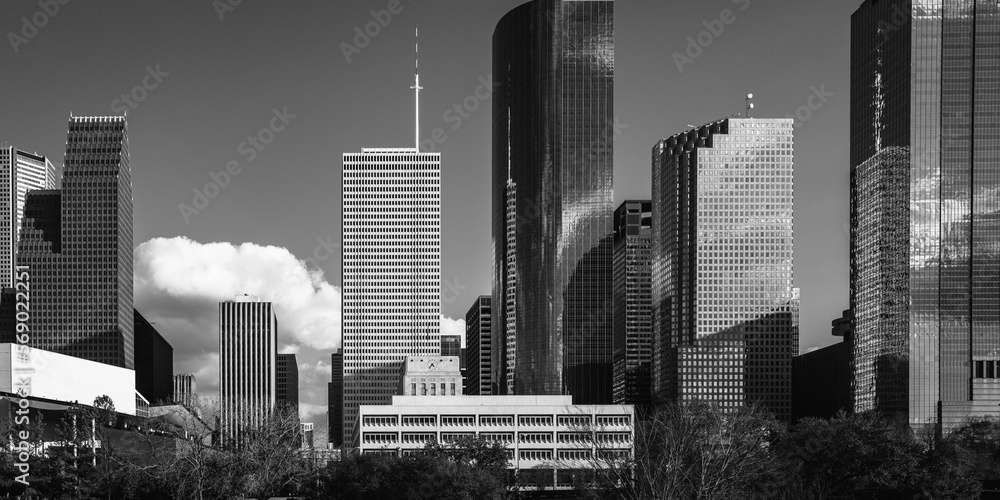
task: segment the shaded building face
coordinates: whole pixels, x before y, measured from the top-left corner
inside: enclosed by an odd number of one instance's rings
[[[660,142],[653,150],[653,230],[652,298],[654,310],[654,387],[657,397],[668,400],[708,400],[729,408],[760,402],[782,420],[790,418],[791,357],[798,353],[798,290],[793,287],[792,221],[793,217],[793,132],[791,119],[727,119],[679,134]]]
[[[492,390],[491,383],[492,365],[492,312],[490,296],[479,296],[466,314],[466,369],[464,393],[468,395],[490,395]]]
[[[994,118],[1000,107],[1000,60],[996,56],[996,39],[1000,32],[1000,10],[995,3],[970,0],[866,1],[852,16],[851,111],[852,217],[852,306],[856,315],[855,378],[855,407],[857,411],[876,410],[906,415],[912,426],[945,425],[972,415],[995,414],[1000,386],[995,378],[976,375],[977,362],[997,361],[1000,356],[1000,229],[996,194],[1000,186],[999,136]],[[907,234],[894,230],[894,224],[907,228]]]
[[[493,97],[493,302],[497,307],[492,380],[504,394],[573,394],[575,403],[610,402],[612,305],[610,272],[612,244],[604,240],[611,234],[614,121],[614,7],[611,1],[534,0],[511,11],[499,22],[493,36],[493,74],[496,87]]]
[[[652,328],[651,253],[651,200],[626,201],[615,211],[614,218],[615,225],[613,267],[614,305],[614,338],[613,403],[618,404],[648,404],[651,400]]]
[[[29,191],[26,197],[18,253],[18,264],[29,266],[32,289],[32,311],[30,324],[33,346],[76,357],[134,369],[133,267],[133,206],[126,121],[124,117],[70,117],[61,191]]]

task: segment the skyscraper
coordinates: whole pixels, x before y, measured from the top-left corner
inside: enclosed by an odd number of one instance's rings
[[[461,335],[441,335],[441,356],[459,356],[461,351]]]
[[[882,1],[865,0],[851,18],[851,307],[854,312],[854,410],[877,411],[905,416],[913,428],[934,427],[944,431],[975,415],[1000,416],[1000,278],[1000,205],[995,194],[1000,186],[1000,144],[995,117],[1000,110],[1000,85],[995,40],[1000,34],[1000,7],[995,3],[968,0]]]
[[[194,374],[176,374],[174,377],[174,384],[173,401],[188,407],[194,406],[197,402],[197,389],[196,378]]]
[[[328,385],[328,440],[335,447],[340,447],[343,443],[343,356],[341,348],[331,355],[331,381]]]
[[[441,264],[441,154],[419,151],[419,76],[417,72],[414,84],[416,120],[414,148],[363,149],[361,153],[345,153],[343,157],[342,230],[343,310],[343,443],[352,443],[359,404],[390,404],[399,384],[401,367],[407,355],[439,355],[441,348],[440,328]]]
[[[466,314],[466,367],[465,394],[472,395],[492,395],[491,388],[492,317],[491,310],[491,296],[484,295],[477,298]]]
[[[244,295],[219,303],[220,369],[220,397],[221,401],[220,430],[223,439],[229,442],[237,441],[245,431],[263,425],[276,407],[277,323],[272,303],[260,301],[259,297]]]
[[[173,401],[173,348],[167,340],[156,330],[154,326],[141,315],[138,310],[134,310],[135,360],[135,366],[136,390],[152,404]]]
[[[614,300],[614,340],[613,403],[618,404],[650,404],[652,395],[651,373],[652,357],[652,303],[651,272],[652,258],[651,245],[652,205],[650,200],[627,200],[614,213],[615,230],[614,235],[613,277]]]
[[[493,92],[492,216],[493,300],[502,319],[494,322],[493,378],[501,394],[571,394],[575,403],[610,403],[612,351],[611,245],[607,238],[612,233],[614,108],[614,5],[613,1],[533,0],[505,14],[493,33]]]
[[[18,264],[30,266],[32,308],[30,322],[32,346],[68,355],[130,369],[134,368],[133,249],[133,205],[126,120],[122,117],[74,117],[70,117],[61,190],[29,191],[26,198],[18,251]]]
[[[27,190],[55,189],[55,169],[49,158],[10,147],[0,148],[0,287],[14,287],[14,271],[18,246],[18,238],[21,228]]]
[[[791,358],[798,353],[798,291],[793,285],[793,120],[731,118],[703,125],[660,141],[653,149],[652,199],[652,294],[654,313],[654,393],[659,399],[679,401],[698,399],[716,402],[727,409],[758,402],[784,421],[790,419]]]
[[[283,406],[290,409],[291,414],[298,415],[299,399],[299,379],[298,368],[295,354],[277,354],[276,377],[276,402],[279,408]]]

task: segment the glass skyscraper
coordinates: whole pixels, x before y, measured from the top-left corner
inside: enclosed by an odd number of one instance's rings
[[[613,269],[614,307],[614,338],[613,403],[618,404],[650,404],[652,395],[651,378],[652,350],[651,233],[652,216],[651,200],[627,200],[614,212],[614,246]]]
[[[61,190],[27,191],[17,257],[18,265],[29,265],[31,282],[31,346],[134,370],[133,247],[133,204],[126,119],[120,116],[86,117],[72,116],[69,122]]]
[[[343,159],[343,296],[343,443],[353,443],[359,404],[389,404],[399,385],[401,367],[407,355],[439,356],[441,349],[440,327],[441,265],[441,153],[423,153],[414,148],[380,149],[364,148],[361,153],[345,153]]]
[[[783,420],[790,419],[791,360],[798,352],[798,289],[793,288],[793,120],[730,118],[705,125],[660,141],[653,149],[652,198],[652,286],[654,346],[654,394],[661,401],[705,400],[727,408],[759,403]]]
[[[495,306],[492,377],[499,394],[572,395],[575,403],[608,403],[611,399],[612,334],[611,249],[613,199],[614,81],[614,3],[609,0],[533,0],[510,11],[498,24],[493,35],[493,173],[492,218],[493,302]]]
[[[854,380],[855,410],[903,414],[914,428],[934,426],[945,430],[974,415],[1000,415],[1000,196],[1000,56],[1000,6],[983,0],[866,0],[852,16],[851,81],[851,304],[855,317]]]

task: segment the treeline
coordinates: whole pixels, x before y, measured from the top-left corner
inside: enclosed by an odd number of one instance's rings
[[[830,420],[808,419],[790,429],[756,407],[726,412],[708,403],[661,407],[642,416],[635,429],[634,457],[593,454],[589,466],[594,472],[574,477],[577,498],[616,498],[624,500],[719,499],[979,499],[982,481],[1000,479],[1000,423],[987,420],[974,421],[943,438],[914,434],[905,423],[881,419],[874,415],[842,415]],[[551,470],[524,471],[516,476],[507,470],[507,453],[502,445],[470,437],[448,444],[428,443],[422,453],[401,457],[386,455],[351,456],[324,465],[298,447],[298,422],[294,415],[277,415],[259,431],[243,438],[238,446],[223,449],[186,440],[166,439],[158,429],[127,430],[128,440],[112,436],[117,425],[112,412],[83,408],[66,414],[58,429],[60,446],[49,448],[47,455],[30,458],[30,487],[17,482],[16,455],[5,451],[0,458],[0,494],[9,498],[187,500],[292,497],[306,500],[415,499],[467,500],[520,498],[519,487],[551,483]],[[35,445],[38,428],[11,428],[12,437],[27,431]],[[103,447],[94,451],[89,442],[101,437]]]

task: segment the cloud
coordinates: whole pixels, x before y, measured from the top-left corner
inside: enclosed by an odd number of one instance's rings
[[[461,335],[461,343],[462,347],[465,347],[465,319],[452,319],[442,315],[440,321],[440,335]]]

